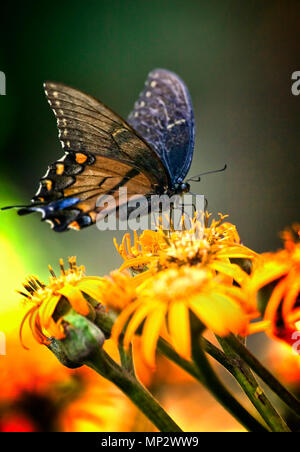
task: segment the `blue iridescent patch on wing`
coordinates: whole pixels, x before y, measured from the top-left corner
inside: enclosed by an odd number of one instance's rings
[[[33,212],[40,212],[42,215],[42,219],[47,219],[51,217],[52,215],[57,213],[57,212],[62,210],[73,206],[79,202],[79,198],[68,198],[60,200],[51,202],[45,205],[31,206],[19,210],[19,215],[24,215]]]
[[[187,88],[181,79],[175,74],[169,71],[162,69],[156,69],[151,72],[146,80],[145,87],[134,106],[134,108],[128,118],[129,124],[147,141],[160,157],[169,173],[173,185],[182,182],[189,170],[193,157],[195,129],[194,128],[194,118],[193,109],[190,96]]]
[[[34,212],[40,212],[42,216],[42,221],[48,221],[51,225],[54,230],[58,232],[62,232],[68,229],[69,225],[76,220],[79,228],[87,226],[91,224],[91,219],[89,216],[81,214],[80,210],[76,208],[76,205],[81,199],[73,197],[50,202],[46,204],[35,205],[20,209],[18,212],[19,215],[25,215]]]

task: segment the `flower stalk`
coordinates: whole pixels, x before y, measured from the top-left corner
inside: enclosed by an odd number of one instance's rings
[[[265,422],[273,432],[289,432],[290,430],[280,415],[275,409],[258,383],[249,367],[245,363],[238,354],[234,352],[232,348],[228,344],[225,338],[217,337],[218,340],[226,355],[231,358],[234,363],[231,370],[231,373],[244,391]]]
[[[222,384],[222,394],[222,406],[231,413],[235,419],[236,419],[250,432],[267,432],[266,428],[247,411],[227,390]],[[213,391],[207,380],[203,375],[203,371],[193,362],[186,360],[176,353],[176,351],[166,341],[161,338],[158,343],[158,348],[161,353],[179,366],[192,376],[198,381],[215,396],[214,388]],[[203,346],[206,350],[207,353],[209,349],[211,356],[218,357],[218,361],[222,361],[225,366],[229,369],[233,367],[232,361],[216,347],[208,341],[203,338]]]
[[[180,428],[164,410],[154,397],[150,393],[132,374],[112,360],[106,352],[102,350],[98,350],[91,357],[84,362],[84,364],[91,368],[102,376],[115,384],[148,418],[161,432],[183,432]]]
[[[246,410],[242,410],[240,405],[223,384],[211,366],[207,358],[202,341],[202,336],[198,336],[192,340],[192,347],[193,359],[199,370],[203,383],[205,386],[219,403],[226,408],[229,413],[249,431],[255,432],[262,431],[263,427],[259,424],[259,428],[256,424],[253,430],[253,426],[249,427],[249,414]],[[245,411],[248,414],[245,417]]]
[[[281,384],[260,362],[234,335],[229,335],[228,337],[223,339],[223,344],[226,344],[227,347],[232,349],[262,380],[296,415],[299,416],[300,410],[300,401]]]
[[[222,389],[222,403],[225,408],[232,413],[235,418],[249,431],[256,432],[266,432],[265,428],[229,393],[224,386]],[[200,369],[193,361],[189,361],[180,356],[168,342],[162,338],[159,338],[158,343],[158,349],[161,353],[188,373],[200,383],[209,390],[211,390],[210,386],[204,377]],[[103,311],[104,310],[98,310],[96,318],[96,322],[101,329],[105,329],[106,334],[110,335],[114,322],[110,314]],[[214,358],[218,357],[225,367],[231,369],[234,365],[228,357],[220,350],[215,347],[203,338],[204,347],[208,350]]]
[[[181,432],[180,427],[176,424],[155,399],[141,384],[134,375],[133,364],[130,353],[122,354],[122,362],[127,365],[120,367],[102,348],[105,338],[104,334],[100,328],[85,317],[78,314],[73,310],[63,317],[64,331],[64,338],[57,340],[52,340],[48,346],[49,348],[65,366],[72,368],[79,367],[85,365],[91,368],[103,377],[115,384],[149,419],[162,432]]]

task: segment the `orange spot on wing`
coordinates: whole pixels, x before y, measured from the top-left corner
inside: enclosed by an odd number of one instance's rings
[[[46,180],[45,183],[47,190],[50,191],[52,187],[52,181],[50,180]]]
[[[76,230],[80,230],[80,227],[77,221],[74,221],[67,226],[70,228]]]
[[[58,175],[62,175],[64,171],[64,164],[60,164],[62,163],[56,165],[56,174]]]
[[[97,216],[96,212],[92,211],[89,213],[89,215],[93,222],[94,223],[96,222],[96,218]]]
[[[86,212],[92,207],[87,203],[81,202],[76,206],[84,212]]]
[[[87,161],[87,157],[86,155],[81,153],[77,153],[76,156],[76,162],[80,164],[82,164],[86,162]]]

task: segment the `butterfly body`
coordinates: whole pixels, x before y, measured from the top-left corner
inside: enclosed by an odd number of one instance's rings
[[[64,231],[68,229],[80,229],[95,223],[102,208],[96,204],[99,197],[109,195],[115,197],[118,208],[126,201],[117,197],[120,188],[127,188],[127,197],[141,195],[149,199],[154,194],[166,194],[170,196],[188,192],[190,187],[184,180],[192,161],[194,145],[194,123],[193,110],[188,90],[180,78],[171,72],[161,69],[156,69],[149,74],[145,86],[126,122],[103,104],[90,96],[60,83],[46,82],[44,86],[47,99],[56,117],[60,140],[65,153],[64,157],[50,165],[45,175],[40,181],[40,186],[30,205],[19,210],[20,215],[38,211],[42,214],[42,220],[47,220],[55,231]]]

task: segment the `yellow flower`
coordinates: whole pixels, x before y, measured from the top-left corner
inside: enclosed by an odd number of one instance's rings
[[[140,272],[145,271],[148,261],[151,261],[152,256],[156,256],[160,251],[168,247],[168,242],[166,233],[160,228],[156,231],[148,230],[143,231],[139,238],[136,231],[134,231],[134,241],[131,243],[130,233],[126,233],[123,237],[121,244],[119,246],[115,238],[114,241],[115,247],[125,262],[129,262],[133,265],[128,265],[134,272]]]
[[[120,246],[115,243],[120,254],[125,261],[120,270],[130,268],[136,271],[144,271],[141,281],[151,276],[157,272],[169,268],[177,268],[183,265],[198,266],[206,266],[216,274],[221,273],[241,285],[247,278],[247,274],[236,264],[231,262],[231,259],[248,259],[252,260],[256,258],[256,253],[241,244],[235,225],[223,222],[226,217],[221,215],[219,221],[213,220],[209,223],[210,215],[206,214],[203,225],[196,217],[192,220],[191,228],[180,231],[164,231],[160,228],[156,231],[144,231],[139,238],[135,232],[133,245],[131,243],[129,234],[125,235]]]
[[[126,325],[123,342],[125,347],[129,346],[137,330],[143,324],[141,340],[143,353],[147,363],[153,367],[155,363],[155,350],[159,336],[167,333],[168,338],[178,353],[187,359],[191,357],[190,320],[189,313],[193,312],[201,321],[207,327],[219,335],[224,336],[231,332],[238,334],[246,333],[248,322],[254,313],[247,303],[246,296],[240,288],[228,284],[223,276],[214,277],[209,269],[186,266],[182,266],[178,268],[170,268],[156,274],[137,287],[137,298],[124,309],[117,319],[112,332],[113,339],[117,340]]]
[[[255,264],[251,278],[250,287],[250,294],[256,298],[257,294],[262,291],[271,293],[270,297],[264,310],[262,321],[250,326],[249,333],[254,333],[262,330],[267,332],[272,337],[281,339],[289,344],[293,344],[296,341],[292,334],[300,329],[300,244],[299,239],[300,229],[300,225],[294,225],[292,229],[286,230],[282,235],[286,248],[275,253],[269,253],[263,254],[259,260]]]
[[[118,251],[123,259],[126,260],[142,256],[147,253],[150,255],[155,254],[162,249],[167,248],[167,242],[165,234],[162,229],[157,230],[159,231],[146,230],[141,233],[139,238],[136,231],[134,231],[134,242],[135,243],[131,244],[130,234],[126,233],[123,238],[121,245],[117,245],[116,239],[114,239],[114,243]]]
[[[300,224],[298,223],[294,223],[291,228],[287,228],[282,232],[281,236],[284,242],[285,249],[288,251],[293,252],[297,245],[300,241]]]
[[[50,274],[49,283],[47,286],[34,276],[29,277],[23,285],[27,293],[18,291],[27,300],[34,305],[27,313],[22,322],[20,330],[20,338],[22,343],[22,330],[27,319],[34,337],[41,344],[49,344],[49,337],[54,337],[58,339],[64,338],[65,336],[61,318],[56,311],[59,303],[62,299],[66,300],[77,313],[86,316],[90,313],[90,307],[88,302],[84,295],[85,294],[96,300],[99,298],[103,284],[103,278],[95,277],[84,277],[84,267],[77,267],[75,257],[69,259],[69,269],[65,270],[62,259],[60,260],[61,274],[58,278],[49,265]]]
[[[103,278],[103,286],[100,294],[98,299],[103,305],[112,309],[117,312],[123,309],[136,299],[136,287],[138,283],[138,277],[133,277],[126,273],[116,270],[111,272],[109,277]]]

